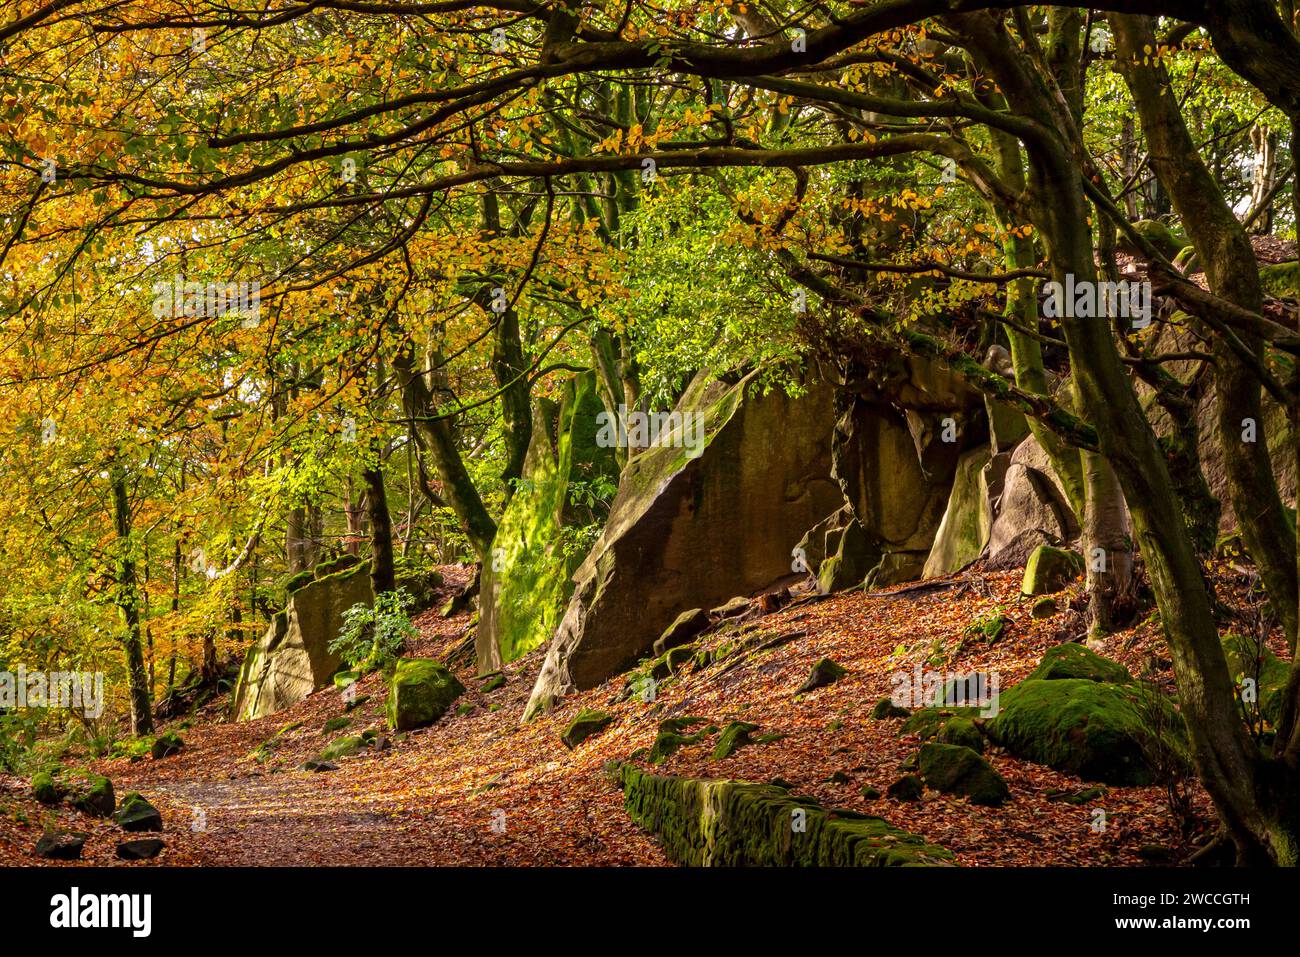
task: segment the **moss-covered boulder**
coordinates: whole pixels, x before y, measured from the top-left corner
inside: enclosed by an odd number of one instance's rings
[[[459,680],[440,662],[430,659],[409,658],[397,660],[389,685],[386,712],[389,727],[398,730],[408,730],[431,724],[439,719],[465,689]]]
[[[1055,593],[1060,591],[1080,576],[1084,568],[1083,558],[1075,552],[1044,545],[1036,548],[1030,557],[1025,570],[1021,594],[1032,596]]]
[[[840,533],[835,553],[829,556],[821,563],[818,573],[818,586],[821,593],[826,594],[862,585],[868,574],[881,560],[881,550],[872,544],[860,522],[852,518]]]
[[[113,786],[110,779],[105,776],[82,770],[66,772],[59,777],[59,785],[65,790],[65,799],[71,806],[85,814],[98,817],[110,817],[116,809],[116,801]]]
[[[847,671],[841,666],[829,658],[824,658],[814,664],[807,679],[796,689],[796,694],[802,694],[834,683],[847,676]]]
[[[939,866],[953,864],[953,854],[877,817],[845,810],[827,809],[810,800],[792,797],[782,787],[738,781],[692,779],[648,773],[629,763],[620,767],[627,812],[636,824],[658,837],[670,861],[687,866],[874,866]]]
[[[1266,647],[1237,634],[1228,634],[1222,639],[1230,672],[1243,700],[1252,711],[1257,707],[1260,715],[1275,729],[1280,718],[1285,689],[1289,677],[1290,665]]]
[[[1166,259],[1173,260],[1190,244],[1186,236],[1174,230],[1166,224],[1158,220],[1140,220],[1133,224],[1134,231],[1155,247]],[[1141,253],[1129,241],[1121,239],[1120,245],[1123,251],[1135,254]]]
[[[988,542],[992,523],[991,505],[983,494],[981,476],[992,455],[989,446],[981,446],[966,453],[959,459],[948,503],[923,570],[923,578],[929,579],[952,574],[979,558]]]
[[[1260,271],[1261,285],[1268,294],[1277,298],[1300,298],[1300,261],[1291,261],[1263,267]]]
[[[565,728],[561,736],[562,741],[566,747],[572,749],[588,738],[600,732],[612,722],[613,718],[609,713],[594,709],[583,708],[574,716]]]
[[[1055,598],[1048,596],[1044,596],[1034,603],[1031,609],[1031,617],[1036,620],[1044,620],[1055,616],[1058,612],[1058,604]]]
[[[740,721],[732,721],[723,728],[717,744],[712,753],[713,760],[722,760],[729,757],[742,747],[752,743],[751,733],[757,729],[758,725],[748,722]]]
[[[660,721],[658,733],[647,757],[653,763],[661,763],[682,747],[700,743],[706,738],[718,733],[718,727],[703,717],[693,716],[681,716]],[[687,733],[686,729],[702,725],[694,732]]]
[[[38,802],[48,805],[55,805],[61,803],[66,794],[66,788],[57,780],[55,772],[47,771],[41,771],[32,776],[31,783],[33,795]]]
[[[710,626],[709,614],[701,607],[682,612],[654,643],[653,651],[656,656],[662,655],[671,649],[689,644]]]
[[[982,754],[984,749],[984,738],[973,720],[966,717],[953,717],[942,724],[935,736],[936,740],[943,744],[961,746]]]
[[[911,712],[907,709],[896,705],[891,697],[883,697],[877,701],[872,710],[871,715],[874,720],[885,720],[895,718],[910,718]]]
[[[1103,657],[1079,643],[1068,642],[1049,649],[1029,678],[1044,680],[1077,679],[1123,684],[1132,680],[1132,676],[1122,664]]]
[[[791,572],[791,548],[811,526],[842,505],[842,495],[830,476],[830,433],[833,420],[833,388],[813,382],[803,396],[791,397],[779,388],[763,394],[753,373],[735,381],[702,374],[691,382],[670,416],[663,413],[659,442],[631,454],[601,536],[574,574],[575,590],[548,651],[526,710],[526,718],[550,709],[559,697],[596,686],[650,654],[654,642],[685,608],[711,608],[734,596],[752,594]]]
[[[1010,795],[1005,781],[980,754],[968,747],[953,744],[927,743],[921,749],[918,762],[920,775],[925,785],[940,792],[965,796],[973,804],[988,806],[1000,806]]]
[[[1169,700],[1153,688],[1136,683],[1116,684],[1080,679],[1026,680],[1001,693],[999,714],[982,725],[988,738],[1018,757],[1074,774],[1086,780],[1117,785],[1148,785],[1154,780],[1145,749],[1165,746],[1177,754],[1186,754],[1186,737],[1182,719]]]
[[[373,604],[368,564],[350,556],[316,566],[312,581],[302,584],[289,596],[285,609],[274,617],[263,637],[247,651],[232,697],[231,713],[235,720],[253,720],[294,704],[316,691],[329,685],[344,662],[328,645],[341,633],[344,611],[358,604]]]
[[[165,758],[178,753],[186,746],[183,740],[175,731],[168,731],[156,737],[150,749],[151,756],[154,760]]]
[[[113,816],[114,822],[124,830],[131,832],[152,831],[161,831],[163,827],[163,819],[159,810],[137,792],[130,792],[123,797],[119,807]]]
[[[599,486],[615,487],[619,478],[615,448],[597,445],[598,417],[603,410],[594,373],[583,373],[567,381],[557,401],[539,397],[534,406],[532,434],[524,465],[523,476],[500,519],[491,550],[491,560],[483,563],[480,591],[481,614],[475,639],[479,673],[493,672],[550,639],[559,625],[574,587],[573,574],[585,553],[573,545],[575,530],[603,521],[606,509],[592,492]]]
[[[335,740],[325,747],[317,759],[320,762],[331,762],[343,757],[355,755],[366,747],[367,741],[359,736],[346,736]]]
[[[892,800],[908,802],[920,800],[924,790],[924,786],[920,777],[914,774],[905,774],[886,788],[886,796]]]
[[[951,720],[960,719],[969,721],[980,715],[980,709],[973,707],[928,707],[915,710],[899,731],[901,735],[916,734],[922,741],[934,738]]]

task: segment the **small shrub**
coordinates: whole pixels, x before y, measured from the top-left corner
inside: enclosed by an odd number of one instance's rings
[[[330,643],[329,650],[340,655],[349,667],[364,673],[386,665],[401,654],[407,640],[419,637],[407,614],[415,599],[403,589],[377,595],[373,606],[358,604],[344,612],[341,633]]]

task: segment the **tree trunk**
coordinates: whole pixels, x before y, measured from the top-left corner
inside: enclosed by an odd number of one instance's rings
[[[1156,44],[1153,21],[1143,16],[1115,15],[1110,18],[1115,29],[1119,66],[1132,94],[1151,153],[1151,163],[1165,185],[1202,262],[1212,292],[1254,312],[1262,311],[1263,297],[1255,255],[1250,240],[1201,158],[1187,129],[1164,66],[1144,55],[1144,47]],[[1295,547],[1277,486],[1265,435],[1260,383],[1235,355],[1222,336],[1213,337],[1216,375],[1215,427],[1222,454],[1227,485],[1244,544],[1257,565],[1271,605],[1282,624],[1293,651],[1296,645],[1298,600]],[[1262,359],[1263,346],[1259,338],[1239,333],[1242,342]]]
[[[381,461],[376,461],[373,467],[366,468],[362,474],[365,490],[366,511],[369,521],[372,552],[370,573],[373,591],[376,596],[396,590],[394,554],[391,518],[387,502]]]
[[[116,565],[116,602],[122,614],[125,626],[123,645],[126,652],[132,732],[137,737],[152,732],[152,718],[148,684],[142,648],[135,562],[130,554],[131,518],[125,469],[115,461],[110,467],[109,473],[114,509],[114,517],[119,553]]]

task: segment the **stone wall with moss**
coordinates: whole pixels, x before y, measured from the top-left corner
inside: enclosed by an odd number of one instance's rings
[[[826,810],[810,799],[793,797],[780,787],[727,780],[705,780],[650,774],[631,764],[623,764],[616,771],[624,792],[626,810],[637,824],[658,837],[668,857],[677,864],[698,866],[931,866],[953,864],[953,853],[887,823],[881,818],[840,810]]]
[[[525,462],[524,476],[501,518],[488,561],[484,563],[481,588],[482,611],[477,636],[479,671],[486,674],[517,658],[549,639],[558,625],[573,590],[572,574],[585,555],[577,530],[604,518],[590,503],[592,488],[601,481],[613,488],[619,479],[614,449],[596,446],[597,418],[603,407],[597,393],[594,373],[586,373],[569,380],[557,402],[540,398],[535,407],[533,435]]]

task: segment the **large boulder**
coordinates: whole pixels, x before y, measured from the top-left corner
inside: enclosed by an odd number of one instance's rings
[[[979,753],[967,746],[942,743],[927,743],[921,747],[918,761],[919,773],[926,786],[941,792],[967,797],[972,805],[999,806],[1008,798],[1009,790],[1005,781]]]
[[[592,490],[598,485],[617,485],[618,467],[614,448],[597,445],[598,417],[603,410],[593,373],[584,373],[568,381],[558,401],[539,399],[535,406],[532,436],[525,461],[523,478],[500,520],[488,560],[483,563],[480,593],[481,614],[475,640],[479,674],[489,674],[543,643],[555,633],[574,587],[572,576],[583,555],[570,538],[575,530],[604,519],[603,508],[592,509]]]
[[[956,418],[945,426],[946,415],[899,406],[904,395],[921,404],[927,394],[910,381],[891,396],[862,394],[853,398],[835,426],[833,457],[834,473],[856,520],[867,533],[868,549],[880,557],[868,574],[870,587],[881,587],[920,577],[946,510],[961,451]]]
[[[762,395],[752,373],[732,383],[701,375],[692,382],[675,409],[686,421],[703,423],[703,448],[694,456],[673,431],[658,443],[630,456],[602,536],[574,574],[575,590],[548,651],[528,705],[526,717],[550,708],[560,696],[595,686],[649,653],[655,640],[684,608],[711,608],[738,594],[750,594],[791,573],[791,551],[807,530],[843,504],[830,472],[831,387],[814,383],[797,399],[778,388]]]
[[[1001,693],[998,714],[981,726],[991,740],[1016,756],[1093,781],[1116,785],[1148,785],[1154,780],[1148,757],[1154,747],[1166,748],[1176,755],[1186,755],[1186,732],[1180,715],[1158,690],[1135,683],[1116,684],[1079,678],[1050,680],[1028,679]]]
[[[1051,594],[1061,591],[1082,574],[1084,569],[1084,561],[1077,552],[1040,545],[1030,556],[1026,566],[1021,589],[1023,595],[1032,596]]]
[[[440,662],[430,659],[405,658],[397,660],[389,685],[386,713],[389,728],[402,731],[425,726],[436,722],[465,690],[460,681]]]
[[[332,676],[344,663],[328,646],[341,632],[344,611],[358,604],[371,605],[373,601],[368,562],[332,570],[327,566],[318,566],[317,576],[291,592],[285,609],[274,617],[266,633],[246,654],[233,695],[232,714],[236,720],[250,720],[267,715],[298,702],[329,684]]]
[[[1079,525],[1055,475],[1049,468],[1044,470],[1025,463],[1021,449],[1042,449],[1031,436],[1018,446],[1001,480],[1001,492],[997,497],[988,546],[990,567],[1013,567],[1024,564],[1034,549],[1042,545],[1059,545],[1073,540],[1079,533]]]
[[[1121,684],[1132,681],[1132,676],[1121,663],[1102,657],[1080,643],[1068,642],[1049,649],[1033,672],[1029,675],[1029,679],[1054,680],[1080,679]]]
[[[991,506],[983,494],[982,475],[992,456],[989,446],[981,446],[964,454],[959,461],[948,503],[923,571],[923,577],[927,579],[945,576],[954,573],[979,558],[987,544],[991,528]]]

